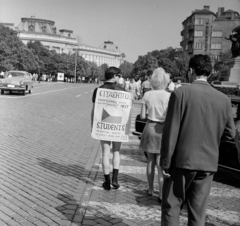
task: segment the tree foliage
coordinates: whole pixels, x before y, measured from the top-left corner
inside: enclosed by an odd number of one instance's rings
[[[133,64],[129,62],[124,60],[122,64],[119,66],[121,67],[119,67],[124,78],[126,78],[130,77],[131,74],[133,70]]]
[[[34,70],[39,67],[37,60],[34,55],[33,52],[28,49],[17,36],[17,32],[11,29],[0,24],[0,70],[4,71],[16,69],[17,70],[27,70],[29,71]]]
[[[166,72],[170,73],[173,80],[175,79],[173,78],[182,78],[183,81],[188,68],[189,57],[188,54],[187,54],[182,51],[177,50],[172,48],[173,47],[168,47],[168,48],[161,50],[155,50],[151,52],[150,52],[143,56],[139,56],[138,60],[133,64],[133,74],[136,74],[144,78],[147,73],[151,73],[156,68],[160,67],[164,68]]]

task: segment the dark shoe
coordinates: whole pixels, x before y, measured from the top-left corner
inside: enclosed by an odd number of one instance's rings
[[[110,182],[109,184],[105,181],[102,185],[105,190],[110,190],[111,189]]]
[[[150,194],[148,189],[147,192],[148,196],[153,196],[153,192],[151,193]]]
[[[105,190],[110,190],[111,189],[110,182],[110,174],[106,175],[104,175],[105,179],[105,181],[102,185]]]
[[[161,200],[158,196],[158,201],[161,205],[162,202],[162,198]]]
[[[114,189],[118,189],[120,186],[118,183],[118,174],[119,170],[117,169],[113,169],[113,170],[112,185]]]

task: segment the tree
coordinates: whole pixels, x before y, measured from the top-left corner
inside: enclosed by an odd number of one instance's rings
[[[34,56],[33,52],[28,49],[17,36],[17,32],[11,29],[0,24],[0,70],[4,71],[11,70],[21,70],[32,71],[36,70],[39,66],[38,63],[38,59]]]
[[[124,78],[129,78],[133,70],[133,64],[129,62],[125,61],[119,66],[121,67],[119,67]]]
[[[231,50],[227,50],[229,51],[221,52],[220,51],[219,57],[220,58],[216,59],[213,67],[216,72],[218,72],[225,68],[227,68],[227,62],[231,57]]]
[[[139,56],[137,61],[133,64],[134,69],[132,74],[134,78],[135,75],[139,75],[139,77],[144,77],[148,72],[152,72],[154,69],[158,68],[158,61],[156,57],[152,56],[151,52],[144,56]]]

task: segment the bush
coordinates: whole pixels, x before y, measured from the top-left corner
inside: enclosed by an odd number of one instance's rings
[[[224,87],[214,87],[214,88],[223,93],[227,95],[228,96],[240,96],[240,89],[236,88]]]

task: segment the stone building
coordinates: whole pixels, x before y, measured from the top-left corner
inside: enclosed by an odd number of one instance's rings
[[[180,44],[184,51],[188,52],[189,55],[198,54],[209,54],[212,58],[212,60],[219,59],[220,53],[231,49],[231,42],[227,39],[232,32],[234,28],[240,25],[240,16],[238,12],[231,10],[224,10],[224,7],[219,7],[217,13],[210,11],[210,6],[204,6],[204,8],[200,10],[196,10],[192,12],[190,16],[189,16],[182,22],[183,28],[181,32],[182,40]]]
[[[73,53],[77,51],[77,54],[81,55],[85,60],[95,62],[99,66],[105,63],[109,66],[114,66],[119,67],[123,60],[121,51],[118,48],[113,42],[109,41],[104,42],[100,47],[93,47],[85,45],[81,45],[74,36],[73,31],[66,29],[57,29],[54,21],[42,19],[32,17],[30,18],[21,18],[21,22],[15,29],[18,33],[19,38],[26,44],[30,41],[40,41],[44,46],[50,50],[55,50],[58,54],[65,53]]]

